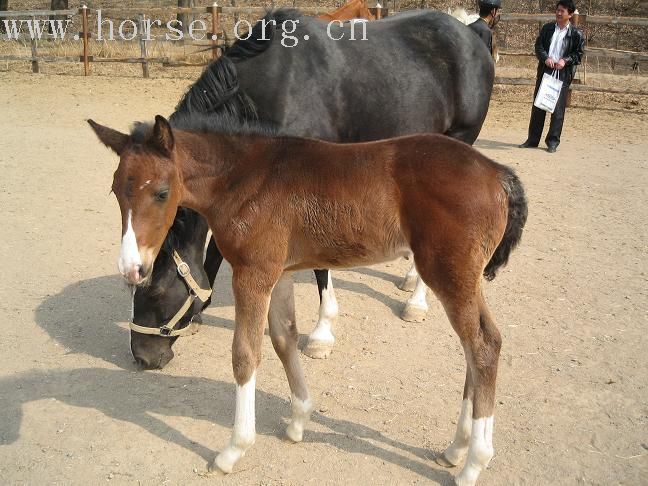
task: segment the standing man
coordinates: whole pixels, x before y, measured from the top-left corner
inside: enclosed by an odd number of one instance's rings
[[[581,31],[575,28],[570,22],[576,8],[573,0],[559,0],[556,5],[556,22],[547,23],[541,28],[540,33],[535,43],[535,53],[539,61],[534,96],[535,100],[543,75],[558,70],[559,76],[563,83],[561,91],[554,111],[552,115],[548,132],[545,139],[548,153],[554,153],[559,145],[563,124],[568,90],[575,73],[576,67],[581,61],[584,50],[584,37]],[[532,105],[532,107],[527,140],[519,147],[526,148],[538,146],[544,126],[546,112]]]
[[[492,56],[493,55],[492,28],[498,15],[499,10],[501,7],[501,0],[479,0],[479,14],[480,18],[467,26],[471,29],[483,40]]]

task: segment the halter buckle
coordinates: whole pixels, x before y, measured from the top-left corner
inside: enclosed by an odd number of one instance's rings
[[[189,265],[185,262],[184,261],[177,265],[177,270],[180,276],[184,278],[188,275],[190,275],[190,269]]]
[[[168,337],[169,337],[173,330],[165,326],[162,326],[159,330],[161,336]]]

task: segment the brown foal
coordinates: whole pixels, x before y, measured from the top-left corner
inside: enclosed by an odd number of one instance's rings
[[[455,480],[460,484],[474,484],[481,470],[487,466],[493,454],[492,437],[495,387],[501,339],[481,292],[482,275],[491,280],[519,241],[528,211],[522,185],[511,169],[489,160],[468,145],[440,135],[417,135],[375,142],[343,145],[314,140],[253,134],[217,134],[195,124],[179,123],[173,128],[159,115],[153,127],[140,125],[130,136],[88,121],[102,142],[121,156],[112,187],[121,209],[123,230],[119,269],[132,285],[144,284],[179,205],[195,209],[207,219],[220,251],[232,266],[236,317],[232,353],[234,374],[237,384],[235,424],[230,444],[215,458],[215,466],[228,473],[255,440],[255,382],[266,318],[269,322],[271,341],[285,368],[292,395],[292,419],[286,435],[299,442],[313,406],[299,361],[291,272],[302,269],[350,267],[378,263],[412,252],[421,277],[440,299],[464,349],[467,365],[462,408],[455,438],[438,462],[453,467],[466,457],[465,466]]]

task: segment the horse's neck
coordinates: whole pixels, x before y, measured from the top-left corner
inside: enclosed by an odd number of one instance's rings
[[[263,137],[189,132],[176,132],[179,155],[179,169],[183,185],[183,194],[180,205],[193,209],[209,219],[217,201],[219,207],[235,205],[237,200],[244,196],[246,192],[260,180],[264,179],[264,157],[267,153],[266,145],[271,145],[270,140]],[[256,152],[256,156],[250,156]]]

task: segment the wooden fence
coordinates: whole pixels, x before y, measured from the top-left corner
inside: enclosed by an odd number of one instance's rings
[[[149,57],[147,47],[148,41],[145,36],[143,9],[137,8],[104,8],[101,12],[117,12],[137,18],[138,31],[137,35],[140,47],[140,57],[96,57],[91,54],[89,41],[94,35],[89,29],[88,17],[91,10],[85,7],[75,10],[41,10],[19,11],[0,11],[0,19],[34,19],[38,17],[61,16],[73,17],[80,14],[82,22],[82,30],[75,38],[83,41],[82,53],[78,56],[38,56],[38,41],[30,37],[31,56],[18,56],[10,55],[0,56],[0,61],[24,61],[31,62],[33,72],[39,72],[39,62],[83,62],[85,76],[90,75],[90,63],[134,63],[141,64],[143,77],[149,77],[149,63],[157,63],[165,67],[194,66],[203,66],[205,62],[198,63],[164,57]],[[212,58],[217,58],[225,44],[225,38],[222,24],[224,16],[255,15],[260,17],[268,11],[266,7],[220,7],[215,2],[212,6],[195,8],[147,8],[145,13],[170,15],[185,14],[207,14],[211,21],[211,32],[205,33],[208,44],[191,44],[202,48],[183,57],[210,50]],[[580,15],[574,19],[580,28],[587,30],[588,25],[624,25],[648,27],[648,18],[597,16]],[[638,63],[648,61],[648,53],[602,48],[587,47],[585,53],[586,57],[609,59],[626,60]],[[529,14],[505,13],[500,16],[505,28],[499,32],[506,40],[508,24],[520,22],[541,24],[555,19],[554,14]],[[619,89],[599,88],[582,84],[573,86],[575,90],[594,91],[648,95],[648,91],[636,91]],[[496,83],[519,85],[532,84],[534,80],[515,78],[496,78]],[[509,51],[505,50],[498,53],[504,56],[534,56],[533,51]],[[314,7],[304,7],[299,10],[308,15],[318,15],[326,12],[323,8]],[[378,19],[387,16],[389,11],[385,8],[378,7],[370,9]],[[584,70],[582,82],[586,83],[586,71]]]

